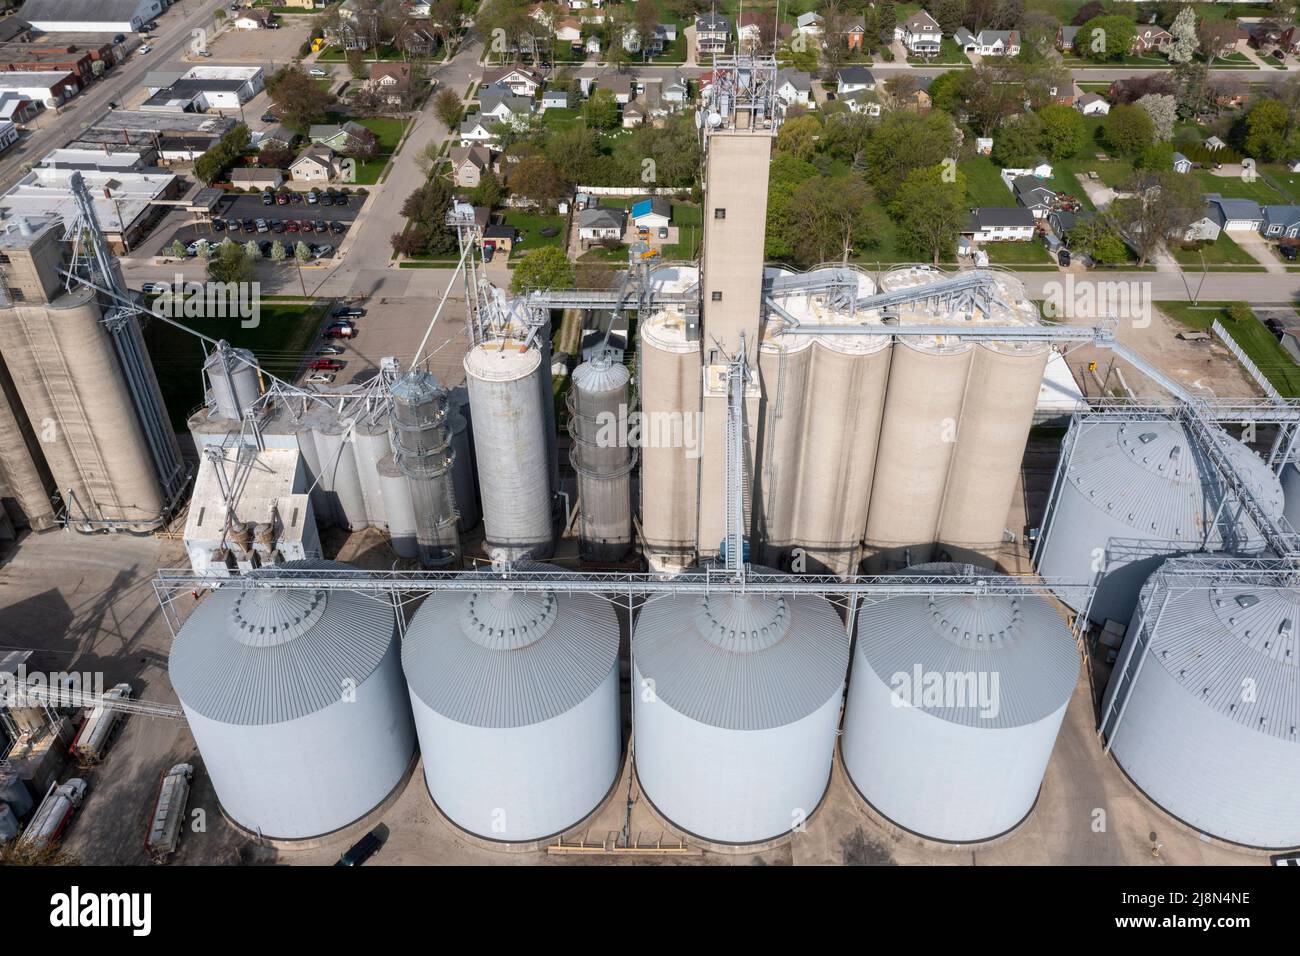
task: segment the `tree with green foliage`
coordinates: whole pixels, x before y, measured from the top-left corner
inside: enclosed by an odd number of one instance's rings
[[[271,260],[278,263],[285,261],[287,257],[287,251],[284,243],[280,240],[276,240],[272,243],[270,256]]]
[[[1121,156],[1128,157],[1137,156],[1154,141],[1155,127],[1149,115],[1141,107],[1131,104],[1122,104],[1112,108],[1102,124],[1102,139],[1109,149]]]
[[[1005,168],[1023,168],[1033,166],[1044,152],[1045,127],[1042,119],[1036,113],[1026,113],[1004,124],[997,132],[991,156],[994,163]]]
[[[500,204],[506,196],[506,189],[495,172],[490,169],[484,169],[480,175],[479,183],[469,192],[469,200],[472,205],[492,208]]]
[[[884,223],[865,181],[856,173],[833,177],[817,176],[798,184],[790,198],[785,216],[795,264],[805,268],[833,259],[846,261],[855,249],[860,251],[877,245]]]
[[[1087,127],[1084,118],[1075,108],[1061,104],[1051,104],[1040,109],[1037,114],[1042,122],[1043,128],[1042,149],[1050,159],[1057,161],[1073,156],[1086,145]]]
[[[517,293],[533,290],[566,289],[574,287],[574,270],[564,251],[559,246],[543,246],[526,252],[513,266],[511,281],[511,291]]]
[[[604,159],[601,148],[601,138],[599,133],[583,124],[575,124],[554,132],[548,137],[545,147],[546,154],[567,180],[577,183],[591,183],[595,182]]]
[[[335,104],[337,98],[308,75],[301,65],[295,63],[281,68],[268,78],[266,86],[276,113],[284,124],[300,133],[305,133],[310,126],[324,121],[331,106]]]
[[[453,90],[449,88],[443,88],[434,98],[434,113],[448,130],[455,130],[458,126],[463,114],[463,108],[459,95]]]
[[[245,283],[254,281],[256,277],[256,263],[244,246],[234,242],[221,244],[216,250],[216,254],[209,259],[207,267],[208,276],[212,281],[222,282]]]
[[[406,231],[392,236],[393,247],[404,254],[436,256],[450,252],[457,248],[456,234],[446,226],[446,218],[452,203],[451,186],[446,180],[439,177],[430,180],[409,195],[401,207],[401,213],[410,222]]]
[[[1184,6],[1176,16],[1170,28],[1170,32],[1174,38],[1174,42],[1167,51],[1170,62],[1176,64],[1191,62],[1198,51],[1200,44],[1197,26],[1197,15],[1190,6]]]
[[[194,166],[194,171],[197,178],[207,186],[218,179],[243,155],[251,140],[251,134],[248,127],[242,123],[238,123],[224,134],[217,143],[196,159]]]
[[[910,254],[931,259],[936,266],[942,258],[955,255],[957,242],[969,212],[966,194],[966,177],[954,167],[942,164],[913,170],[907,174],[890,207],[892,216],[897,224],[899,244]]]
[[[1116,14],[1097,16],[1082,25],[1076,40],[1076,51],[1082,56],[1095,62],[1115,61],[1129,55],[1137,34],[1134,21],[1127,16]]]
[[[816,168],[810,163],[789,152],[778,152],[773,157],[769,171],[765,244],[765,257],[774,260],[788,260],[794,257],[794,247],[789,217],[789,206],[795,191],[801,184],[812,179],[817,175]]]
[[[900,111],[884,116],[865,145],[863,152],[872,187],[884,203],[890,203],[907,175],[915,169],[935,166],[956,155],[957,131],[948,115],[937,109],[923,115]]]
[[[934,17],[938,21],[944,37],[952,37],[961,25],[963,10],[961,0],[940,0]]]
[[[1074,253],[1086,255],[1099,264],[1115,264],[1125,261],[1128,257],[1128,251],[1121,237],[1112,224],[1103,216],[1094,215],[1080,218],[1068,234],[1068,247]]]
[[[1172,143],[1156,141],[1144,149],[1133,161],[1134,167],[1149,170],[1167,170],[1172,168],[1174,148]]]
[[[879,28],[876,35],[881,43],[887,46],[893,42],[895,30],[897,23],[897,14],[893,0],[883,0],[878,6],[879,16]]]
[[[307,244],[301,240],[296,243],[294,250],[294,257],[299,262],[306,262],[310,260],[312,256],[311,250]]]
[[[948,70],[934,77],[928,89],[933,107],[944,111],[950,114],[956,114],[964,107],[963,80],[963,70]]]
[[[1294,140],[1293,117],[1282,102],[1272,98],[1258,100],[1251,108],[1244,121],[1245,136],[1241,139],[1243,147],[1248,156],[1259,161],[1270,162],[1287,157]]]
[[[789,119],[782,124],[778,134],[776,147],[778,152],[788,152],[803,160],[811,160],[817,151],[822,128],[820,120],[812,114],[806,114],[793,119]]]
[[[260,246],[256,240],[250,239],[244,245],[244,253],[251,259],[257,260],[261,258]]]
[[[182,259],[186,257],[187,253],[187,249],[186,244],[177,239],[173,239],[171,243],[167,244],[163,250],[164,255],[173,258]]]
[[[1128,238],[1138,254],[1137,267],[1143,267],[1149,258],[1167,239],[1181,234],[1188,224],[1204,207],[1205,203],[1199,182],[1194,177],[1177,174],[1170,170],[1137,170],[1123,190],[1127,195],[1114,200],[1105,212],[1110,222]]]
[[[513,165],[508,174],[507,183],[513,193],[544,208],[550,209],[568,192],[568,185],[559,171],[552,162],[540,153],[528,157]]]
[[[597,88],[591,95],[583,107],[584,119],[589,127],[599,130],[610,130],[618,126],[619,120],[618,104],[612,91],[604,88]]]

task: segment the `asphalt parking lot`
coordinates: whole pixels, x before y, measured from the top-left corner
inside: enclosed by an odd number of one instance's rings
[[[314,244],[328,244],[337,248],[361,210],[364,200],[362,196],[350,195],[346,206],[310,204],[298,193],[294,193],[300,201],[284,205],[265,206],[260,195],[246,195],[223,199],[214,216],[224,220],[265,219],[269,222],[279,220],[285,223],[322,220],[328,225],[333,222],[343,223],[344,232],[312,233],[286,231],[278,234],[273,232],[248,234],[242,231],[217,230],[206,224],[189,224],[177,230],[166,241],[165,246],[178,239],[186,245],[201,238],[216,242],[227,236],[242,242],[249,238],[288,241],[304,240]]]

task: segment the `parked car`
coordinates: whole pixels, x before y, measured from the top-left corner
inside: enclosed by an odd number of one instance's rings
[[[331,258],[334,253],[334,247],[330,244],[321,244],[311,246],[311,251],[316,258]]]
[[[241,224],[239,220],[231,218],[226,220],[226,227],[229,232],[239,232],[241,229]]]
[[[142,55],[147,54],[152,51],[152,47],[148,44],[144,44],[139,47],[137,52]]]
[[[1295,246],[1284,245],[1279,247],[1279,250],[1282,257],[1288,261],[1297,261],[1297,250]]]
[[[1061,267],[1067,267],[1071,265],[1071,252],[1067,249],[1061,249],[1058,254],[1058,261]]]
[[[341,346],[330,345],[326,345],[316,350],[316,355],[338,355],[343,354],[344,350]]]
[[[242,220],[242,227],[244,232],[254,232],[256,228],[252,218],[246,218]]]
[[[328,228],[324,220],[314,220],[314,228],[317,233],[323,234],[327,232]]]
[[[334,197],[328,193],[323,193],[320,197],[320,203],[324,206],[330,206],[334,205]]]
[[[314,67],[309,70],[309,75],[312,77],[327,77],[331,74],[322,68]]]
[[[261,116],[261,121],[265,123],[279,123],[279,117],[272,112],[268,111]]]
[[[265,233],[269,231],[269,225],[266,219],[260,218],[256,220],[256,231],[260,233]]]
[[[263,205],[273,205],[275,202],[275,195],[270,191],[265,191],[262,196],[262,201]]]
[[[485,263],[489,263],[493,260],[494,254],[494,246],[485,246],[483,250],[483,260]]]
[[[316,204],[319,200],[319,194],[316,189],[311,189],[306,194],[306,200],[308,204]]]
[[[336,359],[322,358],[315,359],[308,363],[308,369],[315,371],[324,371],[335,372],[344,368],[344,363]]]
[[[339,858],[335,866],[360,866],[381,849],[383,843],[373,830],[364,836]]]
[[[271,253],[272,245],[271,241],[267,240],[260,240],[258,246],[262,257],[269,258]]]
[[[277,204],[282,205],[288,205],[291,200],[290,193],[279,193],[276,198]]]
[[[334,382],[335,378],[334,374],[328,373],[314,373],[306,378],[305,381],[308,384],[330,384]]]
[[[150,295],[161,294],[167,290],[167,285],[163,283],[147,282],[143,282],[141,288],[141,292],[146,295]]]
[[[346,232],[346,226],[338,220],[332,220],[329,225],[331,231],[335,234],[340,235]]]
[[[286,230],[290,233],[295,233],[299,232],[299,223],[295,220],[288,220],[286,223]]]
[[[364,308],[352,306],[340,306],[334,310],[334,317],[356,318],[363,317],[366,313]]]
[[[669,234],[668,227],[659,227],[658,234],[659,239],[667,239]]]
[[[271,231],[277,234],[282,234],[285,230],[284,223],[278,219],[274,219],[270,221]]]
[[[224,220],[217,218],[212,221],[212,227],[215,232],[224,232],[226,227]]]
[[[345,192],[339,192],[335,197],[335,205],[342,207],[348,205],[348,194]]]
[[[322,337],[326,339],[350,339],[355,338],[356,334],[355,330],[350,327],[332,327],[325,330]],[[341,348],[337,352],[342,353]]]

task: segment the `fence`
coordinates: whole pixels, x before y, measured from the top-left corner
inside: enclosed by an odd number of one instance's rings
[[[1214,319],[1211,329],[1214,334],[1229,350],[1269,398],[1276,401],[1282,401],[1282,397],[1272,385],[1253,361],[1223,326],[1218,319]]]

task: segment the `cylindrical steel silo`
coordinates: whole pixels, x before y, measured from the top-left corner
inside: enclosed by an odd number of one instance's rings
[[[391,443],[398,468],[406,475],[415,519],[418,550],[422,563],[429,567],[443,567],[460,563],[457,507],[453,475],[454,455],[448,421],[448,395],[431,374],[412,369],[391,386],[392,408],[390,417]]]
[[[841,744],[844,765],[859,794],[879,813],[906,830],[934,840],[958,843],[988,841],[1016,827],[1034,807],[1060,725],[1078,679],[1079,657],[1070,629],[1047,601],[1039,596],[933,595],[917,594],[890,598],[861,608]],[[968,565],[934,564],[910,569],[925,574],[987,573]]]
[[[401,671],[393,608],[360,593],[342,590],[242,588],[231,584],[216,590],[195,608],[172,644],[169,675],[224,812],[239,826],[267,838],[298,839],[320,836],[351,824],[379,806],[401,783],[414,755],[415,735]],[[349,568],[337,562],[307,561],[285,564],[288,569],[315,569],[327,574]]]
[[[204,364],[204,372],[207,376],[216,413],[221,418],[237,421],[242,420],[246,411],[257,401],[261,392],[259,377],[253,354],[245,349],[230,348],[225,341],[218,343],[218,347],[209,353]]]
[[[467,391],[462,386],[449,392],[448,416],[452,437],[454,489],[459,519],[458,530],[467,531],[477,526],[481,518],[478,499],[477,474],[473,456],[473,443],[470,423]]]
[[[600,562],[620,561],[632,546],[632,530],[630,484],[635,455],[621,426],[629,420],[629,373],[624,365],[612,362],[608,355],[600,355],[574,369],[568,397],[569,428],[573,441],[570,458],[578,479],[578,492],[581,521],[579,548],[584,560]]]
[[[656,571],[677,571],[694,563],[697,531],[701,421],[701,343],[687,340],[686,317],[679,309],[665,309],[638,323],[639,357],[637,390],[640,404],[641,492],[640,514],[644,548],[650,569]],[[695,269],[671,267],[657,271],[658,286],[671,290],[683,289],[699,278]]]
[[[412,620],[403,639],[402,660],[421,747],[427,786],[434,802],[454,824],[483,838],[506,842],[529,842],[559,834],[591,813],[607,795],[619,772],[621,751],[618,688],[619,626],[611,605],[597,596],[564,592],[483,591],[432,592]],[[529,562],[525,570],[558,570]]]
[[[718,844],[753,844],[780,837],[802,823],[819,805],[829,781],[850,643],[840,618],[826,599],[813,596],[714,593],[704,595],[663,596],[641,607],[632,638],[635,767],[640,787],[657,810],[681,830]]]
[[[1264,541],[1230,501],[1224,504],[1226,488],[1216,468],[1202,456],[1199,445],[1182,422],[1156,420],[1127,422],[1099,421],[1074,423],[1063,447],[1069,452],[1068,469],[1057,478],[1056,498],[1051,506],[1037,556],[1039,574],[1074,580],[1091,580],[1105,568],[1092,599],[1090,615],[1096,622],[1127,621],[1132,615],[1141,586],[1156,567],[1175,554],[1204,550],[1244,554],[1259,553]],[[1259,457],[1235,440],[1227,439],[1230,457],[1262,506],[1277,516],[1283,513],[1283,494],[1278,480]],[[1057,597],[1077,611],[1078,595],[1063,592]]]
[[[369,525],[386,529],[388,525],[385,505],[378,470],[378,462],[392,452],[387,422],[361,419],[354,425],[354,456]]]
[[[485,529],[484,549],[489,555],[513,560],[524,557],[545,558],[553,552],[549,449],[546,433],[547,416],[541,399],[542,387],[538,380],[543,373],[541,353],[514,340],[499,340],[476,345],[463,359],[473,414],[475,450]]]
[[[1300,847],[1300,637],[1300,591],[1286,587],[1263,587],[1232,580],[1231,562],[1224,562],[1226,574],[1218,582],[1208,573],[1199,584],[1153,578],[1144,588],[1107,687],[1102,710],[1102,730],[1117,762],[1138,789],[1170,814],[1203,833],[1242,845],[1272,849]],[[1168,569],[1194,569],[1209,562],[1188,557],[1169,562]]]
[[[1292,528],[1300,528],[1300,468],[1293,460],[1284,465],[1278,475],[1280,483],[1284,493],[1284,514]]]

